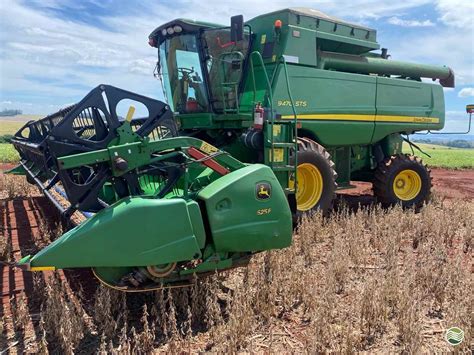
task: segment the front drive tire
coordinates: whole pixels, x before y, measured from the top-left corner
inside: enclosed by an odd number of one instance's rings
[[[381,162],[376,170],[373,185],[374,194],[379,202],[384,206],[392,206],[397,204],[401,204],[403,208],[419,208],[430,199],[432,185],[430,171],[420,158],[412,155],[404,154],[399,154],[390,157]]]
[[[334,169],[334,164],[328,152],[319,144],[307,138],[298,138],[297,166],[297,178],[298,184],[296,192],[297,210],[297,217],[301,217],[305,213],[314,210],[321,210],[323,214],[327,214],[332,209],[337,185],[336,182],[337,175]]]

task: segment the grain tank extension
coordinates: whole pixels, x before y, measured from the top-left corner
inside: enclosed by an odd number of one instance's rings
[[[402,135],[443,128],[445,117],[443,87],[454,87],[454,73],[449,67],[397,62],[377,43],[375,30],[346,22],[307,8],[291,8],[265,14],[244,22],[242,16],[232,17],[230,26],[180,19],[173,20],[156,28],[147,39],[157,52],[156,77],[160,79],[166,103],[107,85],[99,85],[78,103],[40,120],[28,123],[15,136],[12,142],[21,155],[21,164],[11,173],[24,174],[45,193],[67,219],[78,211],[88,218],[34,256],[26,256],[19,264],[22,268],[35,271],[64,268],[92,268],[96,276],[107,285],[125,291],[146,291],[160,287],[187,284],[193,276],[244,265],[257,252],[290,246],[293,223],[303,214],[317,209],[329,213],[337,190],[351,188],[351,179],[372,182],[376,199],[383,204],[418,208],[429,199],[431,186],[430,171],[417,156],[402,154]],[[132,102],[127,114],[120,114],[118,108],[122,102]],[[133,114],[138,105],[146,109]]]

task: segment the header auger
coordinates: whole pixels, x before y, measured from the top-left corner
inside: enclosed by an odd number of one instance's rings
[[[89,217],[37,254],[23,258],[19,266],[32,271],[65,268],[92,268],[96,276],[108,286],[127,291],[141,291],[186,284],[195,275],[245,265],[254,253],[291,245],[292,225],[302,214],[315,210],[330,211],[336,190],[351,187],[350,180],[373,181],[375,197],[385,205],[400,204],[406,207],[419,207],[429,199],[431,185],[430,172],[419,158],[402,154],[402,135],[424,130],[438,130],[444,127],[444,102],[442,86],[454,87],[454,75],[451,68],[392,61],[384,48],[379,54],[375,30],[343,21],[310,9],[294,8],[264,14],[244,23],[242,16],[232,16],[230,27],[178,18],[158,27],[149,35],[149,44],[157,49],[158,62],[154,73],[162,82],[166,103],[106,85],[100,85],[78,103],[37,121],[29,122],[15,136],[12,142],[21,155],[21,165],[11,172],[24,174],[48,196],[67,219],[77,210]],[[134,105],[123,118],[117,111],[119,104],[132,101],[147,112],[142,118],[134,117]],[[422,82],[423,77],[440,83]]]

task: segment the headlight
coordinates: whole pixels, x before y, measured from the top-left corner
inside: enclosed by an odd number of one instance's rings
[[[168,27],[170,28],[167,28],[167,32],[170,36],[171,35],[175,32],[174,31],[172,27]]]
[[[162,29],[162,32],[161,32],[163,36],[166,36],[167,34],[167,30],[166,29]]]
[[[175,33],[178,33],[182,32],[182,27],[178,25],[175,25],[173,28]]]

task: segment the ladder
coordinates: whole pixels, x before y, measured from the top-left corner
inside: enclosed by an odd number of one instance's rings
[[[266,94],[268,98],[270,110],[269,119],[267,117],[264,134],[264,152],[265,156],[264,160],[265,164],[270,166],[283,186],[287,186],[288,192],[294,193],[296,188],[296,169],[297,165],[296,154],[298,148],[297,139],[297,116],[295,107],[291,92],[286,61],[283,55],[279,58],[273,71],[271,80],[269,79],[262,56],[259,51],[255,51],[250,54],[250,65],[253,83],[254,95],[254,105],[256,102],[256,88],[254,62],[252,58],[256,57],[263,71],[266,84]],[[285,74],[288,95],[294,116],[293,120],[285,120],[277,119],[276,115],[273,109],[273,91],[272,86],[281,64]],[[289,189],[289,179],[295,180],[294,188]]]

